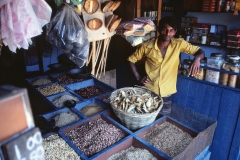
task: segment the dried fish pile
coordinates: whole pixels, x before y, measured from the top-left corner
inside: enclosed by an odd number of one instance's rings
[[[62,127],[68,124],[78,121],[80,118],[75,114],[69,111],[70,112],[62,113],[54,117],[55,122],[55,126],[60,127]]]
[[[42,87],[44,88],[39,88],[38,91],[45,96],[47,96],[61,92],[63,92],[67,90],[60,85],[58,84],[53,84],[53,85]]]
[[[130,89],[126,91],[120,89],[116,97],[111,100],[111,103],[114,107],[126,112],[142,114],[147,113],[151,113],[155,111],[159,108],[159,104],[161,101],[161,99],[157,96],[153,97],[150,93],[146,92],[142,93],[144,94],[139,93],[132,89]]]
[[[125,150],[123,150],[113,155],[106,160],[157,160],[157,158],[156,158],[146,149],[136,148],[132,146],[131,147]]]
[[[43,139],[43,143],[42,144],[44,149],[45,155],[45,159],[48,160],[55,160],[59,159],[64,160],[81,160],[80,156],[60,137],[59,138],[58,134],[53,134],[48,137]]]
[[[86,116],[90,116],[99,112],[103,111],[104,109],[101,107],[95,104],[91,104],[87,106],[80,110],[80,112]]]
[[[37,79],[33,81],[32,80],[32,84],[33,86],[42,85],[48,84],[52,82],[50,79],[46,78],[40,78],[38,79]]]
[[[73,96],[69,94],[67,94],[65,95],[59,96],[51,100],[51,101],[57,108],[61,108],[64,107],[64,103],[68,100],[75,100],[76,102],[79,101],[78,98]]]
[[[82,126],[80,126],[66,133],[66,135],[80,150],[84,152],[85,155],[90,156],[91,156],[100,151],[117,142],[123,138],[125,136],[122,131],[111,124],[109,124],[105,121],[100,118],[96,120],[89,122]]]
[[[151,144],[158,149],[162,151],[168,155],[168,156],[173,157],[181,153],[191,142],[193,138],[192,136],[187,133],[182,131],[181,129],[172,124],[168,122],[164,122],[164,123],[156,127],[142,138]]]

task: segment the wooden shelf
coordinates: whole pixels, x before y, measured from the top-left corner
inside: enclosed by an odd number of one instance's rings
[[[203,80],[200,80],[192,77],[188,77],[183,75],[178,75],[179,78],[182,78],[190,80],[195,81],[202,83],[208,84],[212,86],[215,86],[229,90],[231,90],[239,92],[240,90],[240,88],[235,88],[227,86],[220,84],[215,83]]]

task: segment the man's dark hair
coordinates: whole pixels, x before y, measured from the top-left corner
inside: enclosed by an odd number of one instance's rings
[[[159,20],[158,30],[159,32],[163,29],[166,24],[167,24],[173,28],[175,30],[177,30],[178,24],[175,18],[170,16],[166,16],[168,17],[165,17]]]

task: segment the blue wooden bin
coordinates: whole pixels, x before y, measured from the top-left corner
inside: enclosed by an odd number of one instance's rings
[[[217,120],[218,124],[216,129],[211,147],[210,146],[211,155],[210,160],[228,160],[236,159],[239,149],[240,144],[239,142],[239,138],[236,138],[236,134],[239,133],[239,127],[237,128],[238,119],[239,115],[240,101],[240,90],[209,82],[186,77],[182,76],[178,76],[177,85],[177,93],[173,95],[173,102],[179,105],[193,110],[197,112],[213,118]]]

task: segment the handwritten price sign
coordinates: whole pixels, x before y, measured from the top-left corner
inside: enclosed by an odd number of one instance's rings
[[[2,146],[2,150],[5,158],[7,160],[44,160],[45,158],[44,154],[44,150],[42,146],[42,137],[40,132],[38,128],[34,128],[21,135],[7,143]]]

